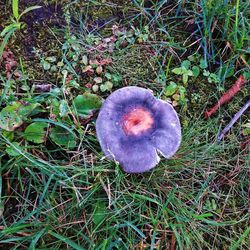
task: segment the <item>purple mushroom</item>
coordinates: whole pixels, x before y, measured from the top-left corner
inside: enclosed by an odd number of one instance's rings
[[[122,88],[112,93],[105,101],[101,109],[96,122],[96,126],[97,136],[104,154],[109,158],[118,161],[121,165],[124,171],[131,173],[140,173],[148,171],[156,166],[160,159],[157,153],[158,152],[166,158],[169,158],[174,155],[180,145],[181,139],[181,128],[179,119],[173,107],[166,102],[155,98],[150,91],[139,87],[132,86]]]

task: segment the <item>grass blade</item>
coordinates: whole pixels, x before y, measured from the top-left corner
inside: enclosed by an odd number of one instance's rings
[[[18,22],[19,16],[19,0],[12,0],[12,9],[13,15]]]
[[[29,12],[37,9],[42,8],[42,6],[31,6],[27,8],[20,14],[19,19],[24,15]]]
[[[49,234],[60,240],[64,242],[70,246],[74,249],[78,250],[82,250],[85,248],[83,248],[68,238],[65,237],[54,232],[49,232]]]

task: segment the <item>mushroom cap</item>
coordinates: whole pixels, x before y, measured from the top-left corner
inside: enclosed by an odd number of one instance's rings
[[[99,113],[96,123],[96,128],[97,136],[104,154],[110,159],[118,161],[121,165],[124,171],[130,173],[140,173],[148,171],[153,168],[158,164],[160,159],[157,153],[157,151],[167,159],[174,155],[180,145],[181,139],[181,125],[177,114],[173,107],[168,103],[159,99],[156,99],[150,91],[140,87],[132,86],[119,89],[112,93],[105,101]]]

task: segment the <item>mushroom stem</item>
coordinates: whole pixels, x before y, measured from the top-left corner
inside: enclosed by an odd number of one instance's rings
[[[222,130],[218,136],[217,141],[219,144],[221,140],[224,136],[230,129],[234,124],[241,116],[249,107],[250,105],[250,98],[247,102],[235,115],[226,127]]]

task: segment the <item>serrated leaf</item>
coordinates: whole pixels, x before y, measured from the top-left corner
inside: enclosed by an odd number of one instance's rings
[[[34,122],[27,127],[24,132],[24,138],[29,141],[39,144],[44,142],[45,141],[46,129],[48,126],[48,124],[44,122]]]
[[[167,96],[171,96],[177,91],[178,87],[178,85],[176,83],[172,82],[171,81],[170,85],[167,86],[165,91],[165,95]]]
[[[55,126],[55,127],[51,129],[50,136],[51,140],[59,146],[68,148],[69,149],[74,148],[76,145],[76,137],[71,133],[67,130],[59,126]]]
[[[74,99],[73,103],[76,110],[78,114],[85,116],[90,115],[93,111],[98,109],[101,107],[102,103],[102,98],[95,94],[85,93],[83,95],[79,95]]]

